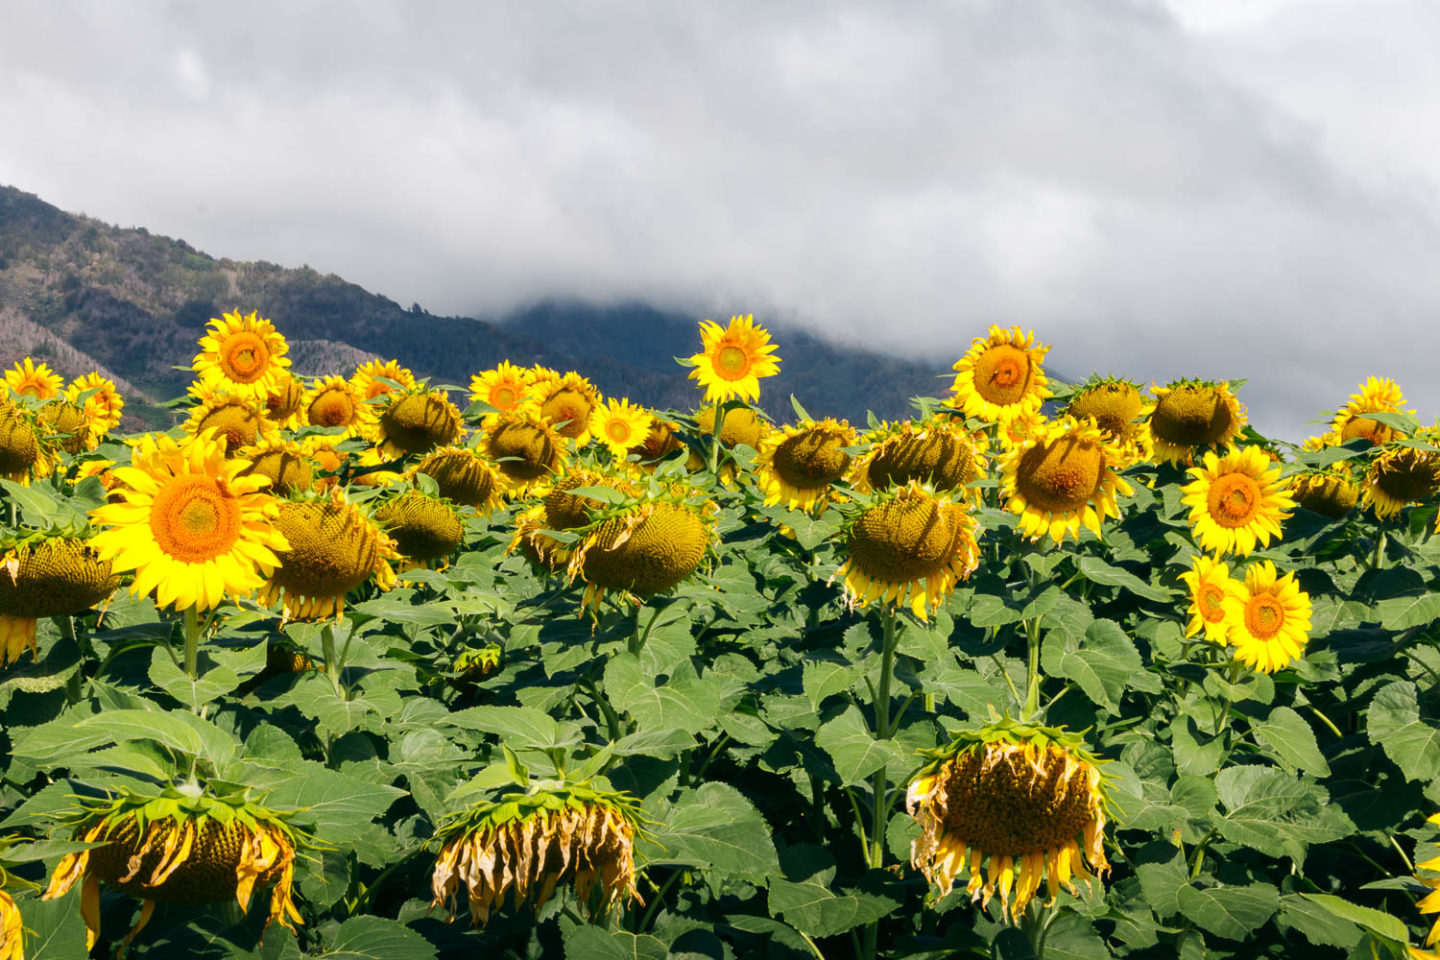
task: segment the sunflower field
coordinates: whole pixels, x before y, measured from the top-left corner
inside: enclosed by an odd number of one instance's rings
[[[699,410],[657,411],[601,394],[582,374],[502,364],[461,387],[420,382],[397,361],[364,363],[351,377],[300,377],[269,320],[236,312],[210,322],[169,432],[122,432],[124,398],[98,373],[69,382],[28,358],[5,374],[0,426],[0,960],[100,957],[426,960],[453,957],[686,960],[991,957],[1006,960],[1433,957],[1440,910],[1440,594],[1440,431],[1422,424],[1392,381],[1372,378],[1340,405],[1322,434],[1297,447],[1255,433],[1234,382],[1056,381],[1034,333],[992,327],[956,362],[952,387],[901,422],[814,420],[796,399],[792,423],[772,424],[755,405],[782,349],[750,316],[701,325],[689,369]]]

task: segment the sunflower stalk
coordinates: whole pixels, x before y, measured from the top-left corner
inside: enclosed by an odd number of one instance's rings
[[[891,689],[898,636],[895,621],[895,609],[886,604],[882,608],[881,617],[883,633],[880,672],[875,698],[876,724],[876,739],[891,740],[894,734],[891,713]],[[872,818],[868,850],[869,867],[879,870],[884,865],[886,837],[891,797],[888,787],[887,766],[883,764],[874,775],[872,790]],[[871,958],[878,957],[879,921],[867,925],[865,933],[865,956]]]
[[[184,613],[184,670],[191,680],[198,680],[198,656],[199,640],[201,633],[199,618],[198,607],[192,604],[186,607]]]

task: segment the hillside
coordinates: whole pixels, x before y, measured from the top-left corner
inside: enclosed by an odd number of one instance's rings
[[[68,376],[97,368],[126,383],[138,399],[158,402],[180,394],[188,377],[171,367],[189,364],[207,319],[229,309],[257,310],[290,339],[297,371],[311,375],[348,372],[362,356],[394,357],[437,382],[468,385],[470,375],[502,360],[580,370],[604,391],[657,407],[690,408],[698,394],[672,358],[697,351],[696,317],[659,311],[642,304],[603,307],[567,302],[542,303],[499,318],[444,317],[401,305],[340,278],[310,269],[215,258],[181,241],[152,234],[143,228],[124,229],[65,212],[17,189],[0,186],[0,364],[33,353]],[[928,366],[834,345],[805,332],[772,326],[783,360],[780,376],[765,383],[765,407],[784,420],[792,416],[788,397],[793,391],[814,415],[844,416],[863,424],[867,406],[883,417],[904,414],[910,396],[941,393],[951,357]]]

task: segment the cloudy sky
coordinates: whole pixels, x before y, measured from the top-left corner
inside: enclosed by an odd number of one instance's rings
[[[640,298],[707,316],[741,310],[896,352],[951,361],[990,323],[1036,328],[1056,369],[1075,376],[1094,370],[1163,381],[1185,375],[1252,379],[1242,394],[1258,427],[1298,440],[1317,411],[1337,405],[1368,374],[1394,376],[1428,421],[1440,406],[1440,56],[1440,7],[1428,0],[972,0],[940,3],[740,2],[253,2],[246,4],[6,0],[0,26],[0,179],[69,210],[182,238],[217,256],[310,265],[436,312],[489,315],[541,297]]]

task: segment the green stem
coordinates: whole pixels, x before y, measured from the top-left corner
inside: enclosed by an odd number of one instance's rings
[[[1028,645],[1027,690],[1023,716],[1027,722],[1038,720],[1040,689],[1042,679],[1040,669],[1040,635],[1039,618],[1024,621]]]
[[[1384,530],[1380,530],[1377,534],[1374,554],[1371,567],[1372,570],[1379,570],[1383,568],[1386,543],[1386,534]]]
[[[646,642],[660,612],[660,608],[652,608],[652,614],[643,632],[639,629],[640,608],[637,608],[635,616],[635,628],[628,641],[628,652],[638,657]]]
[[[682,871],[676,868],[652,896],[651,902],[640,921],[639,934],[649,930],[653,919],[670,888],[682,876]]]
[[[875,702],[876,720],[876,739],[890,740],[894,734],[891,722],[891,689],[898,632],[895,625],[895,611],[888,605],[883,607],[882,621],[883,632],[881,670]],[[874,870],[884,866],[886,833],[891,796],[888,788],[887,767],[883,765],[875,772],[872,787],[872,817],[869,848],[869,866]],[[879,921],[868,924],[865,933],[865,956],[874,960],[878,955]]]
[[[712,435],[712,442],[709,467],[712,474],[719,478],[719,462],[721,443],[720,437],[722,428],[726,404],[718,401],[715,406],[715,414]]]
[[[343,663],[336,655],[333,628],[329,623],[322,628],[321,636],[323,653],[326,665],[326,673],[330,680],[336,696],[343,700],[348,699],[339,679],[343,668]]]
[[[201,633],[197,608],[193,605],[185,609],[184,616],[184,668],[188,676],[193,680],[198,679],[198,650],[200,634]]]

